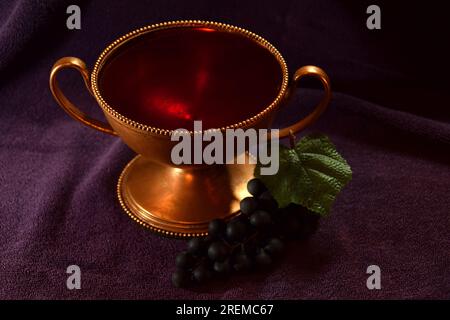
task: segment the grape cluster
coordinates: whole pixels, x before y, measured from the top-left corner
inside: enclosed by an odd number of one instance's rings
[[[275,259],[283,253],[286,241],[292,239],[305,240],[317,230],[319,221],[319,216],[296,204],[291,204],[284,208],[279,208],[277,203],[260,179],[254,179],[248,181],[247,188],[252,197],[246,197],[240,201],[240,214],[227,222],[220,219],[211,220],[208,227],[208,236],[203,238],[191,238],[187,243],[186,250],[178,254],[175,261],[177,269],[172,276],[172,284],[177,287],[186,287],[198,283],[203,283],[213,278],[228,276],[231,272],[247,272],[254,269],[264,269],[270,267]]]

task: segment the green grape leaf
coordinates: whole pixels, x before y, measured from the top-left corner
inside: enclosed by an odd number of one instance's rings
[[[335,147],[327,136],[323,135],[310,135],[303,138],[291,149],[280,144],[279,159],[279,171],[274,175],[260,175],[261,164],[257,164],[255,171],[255,177],[261,179],[282,208],[291,203],[302,205],[312,211],[324,216],[328,215],[332,205],[339,193],[347,183],[351,180],[352,174],[351,168],[343,157],[336,151]]]

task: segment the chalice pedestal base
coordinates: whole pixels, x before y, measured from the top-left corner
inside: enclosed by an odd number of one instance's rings
[[[252,178],[255,165],[247,164],[214,165],[188,169],[175,168],[155,163],[139,155],[127,164],[120,176],[117,190],[120,203],[127,214],[138,223],[162,235],[178,237],[202,236],[207,234],[209,221],[216,218],[230,219],[238,213],[240,200],[249,195],[246,186],[248,180]]]

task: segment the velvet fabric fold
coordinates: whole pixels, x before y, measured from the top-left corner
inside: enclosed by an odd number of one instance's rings
[[[368,30],[365,26],[369,2],[331,1],[161,1],[93,1],[81,3],[81,30],[68,30],[65,23],[69,1],[12,0],[0,2],[0,299],[102,299],[107,298],[130,299],[313,299],[448,298],[450,294],[449,218],[450,204],[450,118],[447,73],[449,62],[442,42],[449,28],[441,18],[446,10],[410,4],[382,4],[382,30]],[[278,48],[288,62],[291,74],[300,66],[311,64],[321,66],[330,75],[334,95],[330,107],[317,123],[301,134],[317,131],[327,134],[353,168],[353,179],[339,196],[328,219],[323,219],[319,232],[306,244],[291,244],[286,255],[271,272],[232,277],[226,281],[189,290],[172,288],[170,278],[176,253],[184,247],[183,241],[159,237],[137,225],[122,212],[115,193],[118,175],[134,154],[119,139],[102,134],[75,122],[58,107],[47,86],[51,65],[61,56],[78,56],[91,68],[102,50],[117,37],[138,27],[158,22],[190,18],[219,21],[241,26],[263,36]],[[275,126],[294,122],[321,98],[320,86],[306,80],[293,102],[279,114]],[[102,117],[99,108],[86,91],[79,75],[68,71],[59,75],[63,88],[75,103],[91,115]],[[73,263],[81,267],[81,290],[68,290],[66,268]],[[381,268],[381,290],[368,290],[366,268],[374,264]]]

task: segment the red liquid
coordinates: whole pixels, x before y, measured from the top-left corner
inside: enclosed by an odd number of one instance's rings
[[[110,56],[100,72],[99,79],[100,92],[107,103],[121,114],[140,123],[165,129],[187,128],[192,129],[194,120],[203,120],[203,129],[221,127],[237,123],[255,115],[271,104],[278,94],[282,83],[282,69],[275,57],[265,48],[242,35],[204,28],[190,28],[186,27],[148,33],[128,42]]]

